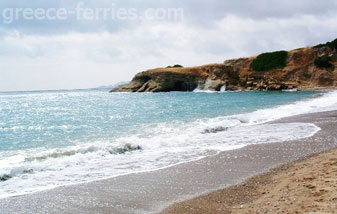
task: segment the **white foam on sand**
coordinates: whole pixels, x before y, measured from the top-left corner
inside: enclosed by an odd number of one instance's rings
[[[180,163],[192,161],[227,150],[237,149],[251,144],[272,143],[299,139],[309,137],[318,132],[319,128],[313,124],[307,123],[294,123],[266,124],[265,122],[271,121],[286,117],[307,113],[337,110],[337,92],[330,92],[318,97],[272,108],[259,110],[251,113],[206,119],[188,123],[180,122],[140,127],[138,134],[108,142],[78,142],[77,146],[73,146],[60,149],[35,149],[0,153],[0,167],[0,178],[9,175],[10,179],[0,182],[0,198],[17,195],[31,193],[60,186],[86,182],[113,177],[126,174],[155,170],[175,165]]]

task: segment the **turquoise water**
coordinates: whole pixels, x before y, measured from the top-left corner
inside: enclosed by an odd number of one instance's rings
[[[217,93],[182,93],[178,92],[166,93],[115,93],[111,94],[101,90],[75,90],[71,91],[9,92],[0,92],[0,178],[6,176],[11,178],[0,182],[0,198],[15,195],[30,193],[59,186],[91,181],[131,173],[153,170],[199,159],[206,156],[256,143],[271,143],[302,138],[310,136],[320,130],[314,124],[263,124],[266,122],[289,116],[305,113],[337,109],[337,93],[299,92],[239,92]]]
[[[109,94],[105,91],[63,91],[59,92],[41,92],[31,93],[27,92],[17,93],[0,93],[0,151],[36,148],[38,147],[51,148],[65,147],[76,143],[100,140],[110,140],[137,132],[141,127],[163,122],[167,123],[175,121],[191,122],[201,118],[209,118],[251,112],[259,109],[272,107],[311,97],[318,92],[298,92],[294,93],[280,92],[244,92],[222,93],[172,93],[150,94]]]

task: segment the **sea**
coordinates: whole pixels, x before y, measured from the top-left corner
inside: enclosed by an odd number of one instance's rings
[[[224,151],[238,149],[248,145],[281,142],[310,137],[321,129],[312,123],[268,123],[283,118],[307,113],[337,110],[337,92],[293,91],[271,92],[232,92],[210,93],[206,91],[158,93],[109,93],[104,90],[61,90],[59,91],[10,92],[0,92],[0,198],[28,194],[63,186],[84,183],[123,175],[157,170],[215,155]]]

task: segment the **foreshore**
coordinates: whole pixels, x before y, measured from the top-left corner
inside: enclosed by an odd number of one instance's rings
[[[274,168],[264,173],[259,174],[248,179],[238,184],[184,201],[176,203],[163,210],[161,214],[225,214],[240,214],[244,213],[251,214],[262,214],[271,213],[275,214],[288,213],[325,213],[337,214],[337,147],[332,149],[306,156],[300,159]],[[317,125],[327,122],[332,123],[337,120],[337,112],[328,112],[324,113],[318,113],[326,119],[317,121],[317,114],[312,114],[313,123]],[[337,133],[328,140],[337,144]],[[290,119],[294,120],[296,117],[281,120],[275,122],[285,122]]]
[[[302,159],[298,161],[275,168],[266,173],[251,178],[240,184],[221,190],[173,205],[163,211],[163,214],[224,214],[240,214],[244,213],[251,214],[263,214],[270,213],[274,214],[289,213],[337,213],[337,148],[329,151],[313,155]]]
[[[89,183],[56,188],[52,190],[16,197],[0,199],[0,213],[111,213],[115,214],[144,213],[159,213],[163,212],[172,213],[224,213],[229,208],[238,213],[249,213],[248,208],[255,211],[264,203],[274,206],[271,200],[265,202],[258,195],[271,196],[278,195],[273,191],[255,192],[254,188],[260,191],[260,185],[268,184],[268,178],[278,172],[279,180],[283,181],[284,176],[291,167],[299,167],[297,171],[303,170],[303,175],[308,171],[300,165],[295,164],[281,167],[266,174],[253,178],[255,176],[268,171],[276,167],[306,158],[307,161],[315,157],[307,158],[307,157],[336,148],[337,144],[336,136],[337,118],[337,111],[294,116],[282,119],[272,123],[313,123],[322,129],[312,137],[299,140],[277,143],[253,145],[239,149],[225,152],[196,161],[182,164],[156,171],[133,174],[118,177]],[[313,169],[320,173],[320,168],[315,166],[321,161],[305,163],[309,169]],[[217,207],[217,204],[225,204],[224,198],[233,202],[232,206]],[[335,185],[336,171],[331,171],[331,185]],[[235,186],[250,178],[252,179],[236,187],[243,188],[241,192],[235,192]],[[335,160],[331,158],[323,161],[327,163]],[[280,200],[276,202],[281,206],[284,202]],[[267,214],[271,208],[266,206]],[[254,199],[261,200],[253,204]],[[310,191],[311,186],[305,187]],[[311,176],[307,182],[309,186]],[[291,182],[288,187],[293,188]],[[277,186],[282,190],[284,186]],[[333,149],[332,154],[337,154]],[[312,181],[317,181],[315,176]],[[320,190],[317,185],[318,195]],[[311,208],[305,204],[305,208]],[[316,163],[312,167],[311,163]],[[196,211],[192,212],[194,207]],[[331,200],[335,200],[332,196]],[[303,208],[303,212],[307,210]]]

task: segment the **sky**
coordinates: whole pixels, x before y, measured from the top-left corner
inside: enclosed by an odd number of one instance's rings
[[[152,68],[163,67],[176,64],[190,66],[213,63],[221,63],[227,59],[251,56],[264,52],[293,49],[327,42],[337,38],[337,0],[313,0],[202,0],[97,0],[93,1],[57,0],[1,0],[0,5],[0,91],[20,91],[88,88],[114,84],[118,82],[131,80],[136,73]],[[60,11],[60,17],[32,18],[29,14],[24,16],[22,10],[29,8],[36,14],[38,10],[49,11],[56,16],[56,11]],[[60,10],[75,11],[76,14],[64,16]],[[176,17],[169,15],[171,11],[180,12]],[[120,10],[126,10],[128,14],[120,17]],[[87,15],[88,9],[96,13]],[[105,15],[100,8],[107,8]],[[144,14],[152,14],[152,16],[144,18]],[[131,12],[137,16],[130,16]]]

